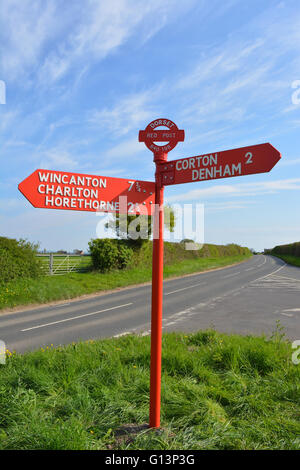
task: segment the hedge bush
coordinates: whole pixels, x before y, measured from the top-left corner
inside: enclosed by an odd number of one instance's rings
[[[276,246],[271,252],[273,251],[274,254],[285,255],[289,255],[296,256],[300,257],[300,242],[297,242],[289,244]]]
[[[5,284],[6,282],[13,281],[19,278],[37,278],[41,273],[41,265],[36,255],[38,246],[22,239],[18,240],[4,237],[0,237],[0,284]]]
[[[202,248],[198,250],[185,250],[185,243],[193,242],[193,240],[185,239],[178,243],[164,242],[164,266],[191,259],[204,258],[219,258],[237,256],[251,256],[251,251],[246,247],[242,247],[236,244],[222,245],[204,244]],[[150,266],[152,262],[152,243],[150,242],[145,244],[138,250],[134,250],[134,255],[133,262],[135,266],[140,265],[146,266],[146,265]]]
[[[93,268],[101,272],[105,272],[114,269],[123,269],[129,266],[132,260],[133,250],[127,246],[122,240],[108,239],[92,239],[89,243],[89,248],[91,255],[92,260]]]

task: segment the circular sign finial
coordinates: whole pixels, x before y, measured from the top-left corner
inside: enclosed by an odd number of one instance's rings
[[[146,129],[139,132],[139,142],[144,142],[148,149],[152,151],[154,154],[158,154],[167,153],[175,147],[179,141],[184,141],[184,130],[180,130],[175,123],[170,120],[166,119],[156,119],[147,125]],[[163,145],[157,145],[157,142],[167,142]],[[157,129],[164,127],[168,129]]]

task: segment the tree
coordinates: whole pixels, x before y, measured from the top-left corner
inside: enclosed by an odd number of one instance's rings
[[[74,249],[73,252],[73,254],[78,255],[82,255],[83,254],[83,250],[78,249]]]
[[[153,228],[153,217],[148,215],[134,215],[114,213],[113,215],[113,219],[106,224],[106,228],[114,230],[118,238],[127,240],[136,246],[140,246],[149,240],[152,234]],[[164,225],[170,232],[174,232],[176,220],[175,214],[171,206],[165,204],[164,209]]]

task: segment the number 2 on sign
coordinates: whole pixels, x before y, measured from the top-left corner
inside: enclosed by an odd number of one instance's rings
[[[251,152],[247,152],[245,156],[245,158],[247,158],[246,164],[248,164],[253,163],[252,156],[253,158],[253,154]]]

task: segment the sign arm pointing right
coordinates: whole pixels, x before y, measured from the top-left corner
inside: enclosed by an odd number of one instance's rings
[[[163,185],[170,185],[224,178],[238,176],[269,172],[281,158],[280,152],[269,143],[266,143],[218,152],[190,157],[177,160],[170,161],[160,165],[159,169],[161,176]]]

